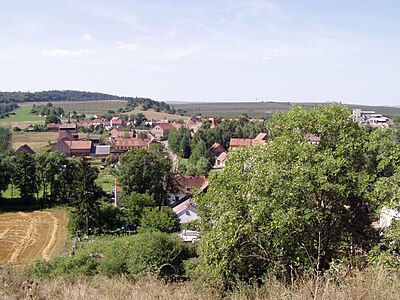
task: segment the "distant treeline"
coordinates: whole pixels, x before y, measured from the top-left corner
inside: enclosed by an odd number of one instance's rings
[[[54,91],[29,92],[0,92],[0,103],[21,102],[43,102],[66,101],[80,101],[103,100],[124,100],[128,101],[128,107],[134,107],[140,105],[146,110],[149,109],[153,109],[157,111],[163,111],[167,113],[176,113],[174,108],[164,102],[159,102],[149,98],[133,97],[124,97],[96,92],[92,92],[69,90],[52,90]]]

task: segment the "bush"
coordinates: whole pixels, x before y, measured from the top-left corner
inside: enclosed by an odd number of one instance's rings
[[[180,223],[179,219],[175,213],[173,212],[171,208],[167,207],[157,208],[153,207],[151,208],[145,208],[142,216],[139,229],[142,231],[144,230],[157,231],[168,233],[179,232],[180,230]]]
[[[160,232],[152,232],[148,231],[136,235],[121,237],[109,237],[97,238],[91,243],[85,244],[83,248],[79,249],[79,247],[76,255],[71,257],[58,257],[48,262],[38,261],[30,270],[33,274],[43,277],[69,276],[102,274],[109,276],[124,274],[136,278],[149,274],[166,279],[184,275],[184,269],[183,265],[185,260],[196,255],[195,249],[184,244],[177,235],[172,235]]]

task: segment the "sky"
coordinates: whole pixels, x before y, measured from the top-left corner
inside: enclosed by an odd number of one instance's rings
[[[140,0],[0,0],[0,91],[32,91],[69,89],[102,92],[125,96],[139,96],[168,101],[297,101],[318,102],[333,101],[371,105],[400,105],[399,83],[400,79],[400,1],[396,0],[216,0]]]

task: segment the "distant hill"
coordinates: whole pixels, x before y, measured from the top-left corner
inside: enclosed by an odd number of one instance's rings
[[[135,97],[123,97],[104,93],[68,90],[51,90],[53,91],[29,92],[0,92],[0,104],[3,103],[38,102],[72,101],[82,101],[105,100],[124,100],[128,101],[127,106],[132,109],[140,104],[144,110],[151,109],[160,112],[162,111],[167,113],[174,114],[177,112],[174,108],[162,101],[161,102],[153,100],[149,98]]]
[[[223,102],[181,103],[175,102],[174,105],[175,109],[179,109],[186,112],[184,113],[190,116],[200,114],[206,117],[213,117],[218,116],[228,118],[234,118],[246,113],[249,117],[256,118],[267,118],[279,111],[287,111],[294,105],[300,105],[307,108],[311,108],[318,104],[323,105],[329,105],[329,103],[302,103],[280,102]],[[400,116],[400,107],[377,106],[355,105],[344,104],[351,110],[354,108],[360,108],[363,110],[372,110],[389,117]]]

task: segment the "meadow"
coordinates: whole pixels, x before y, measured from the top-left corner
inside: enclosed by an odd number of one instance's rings
[[[22,132],[13,132],[13,146],[14,150],[18,149],[21,145],[28,144],[35,152],[39,153],[43,153],[51,148],[51,144],[56,142],[59,135],[58,132],[53,131],[39,132],[26,132],[20,131]]]
[[[191,116],[200,114],[205,117],[214,117],[219,116],[225,118],[234,118],[246,113],[249,117],[256,118],[266,118],[279,111],[287,111],[294,105],[301,105],[307,108],[310,108],[318,104],[316,103],[301,103],[279,102],[218,102],[210,103],[174,103],[173,106],[177,109],[181,109],[187,112],[185,114]],[[354,108],[360,108],[363,110],[372,110],[387,116],[400,116],[400,108],[396,107],[375,106],[355,105],[351,105],[347,105],[350,110]],[[324,105],[328,103],[319,103]]]
[[[45,118],[30,113],[30,112],[32,108],[33,104],[29,103],[20,103],[19,106],[21,106],[14,111],[13,110],[14,115],[9,115],[11,116],[3,119],[0,119],[0,126],[1,126],[8,127],[6,126],[15,127],[25,128],[30,124],[44,124]]]

